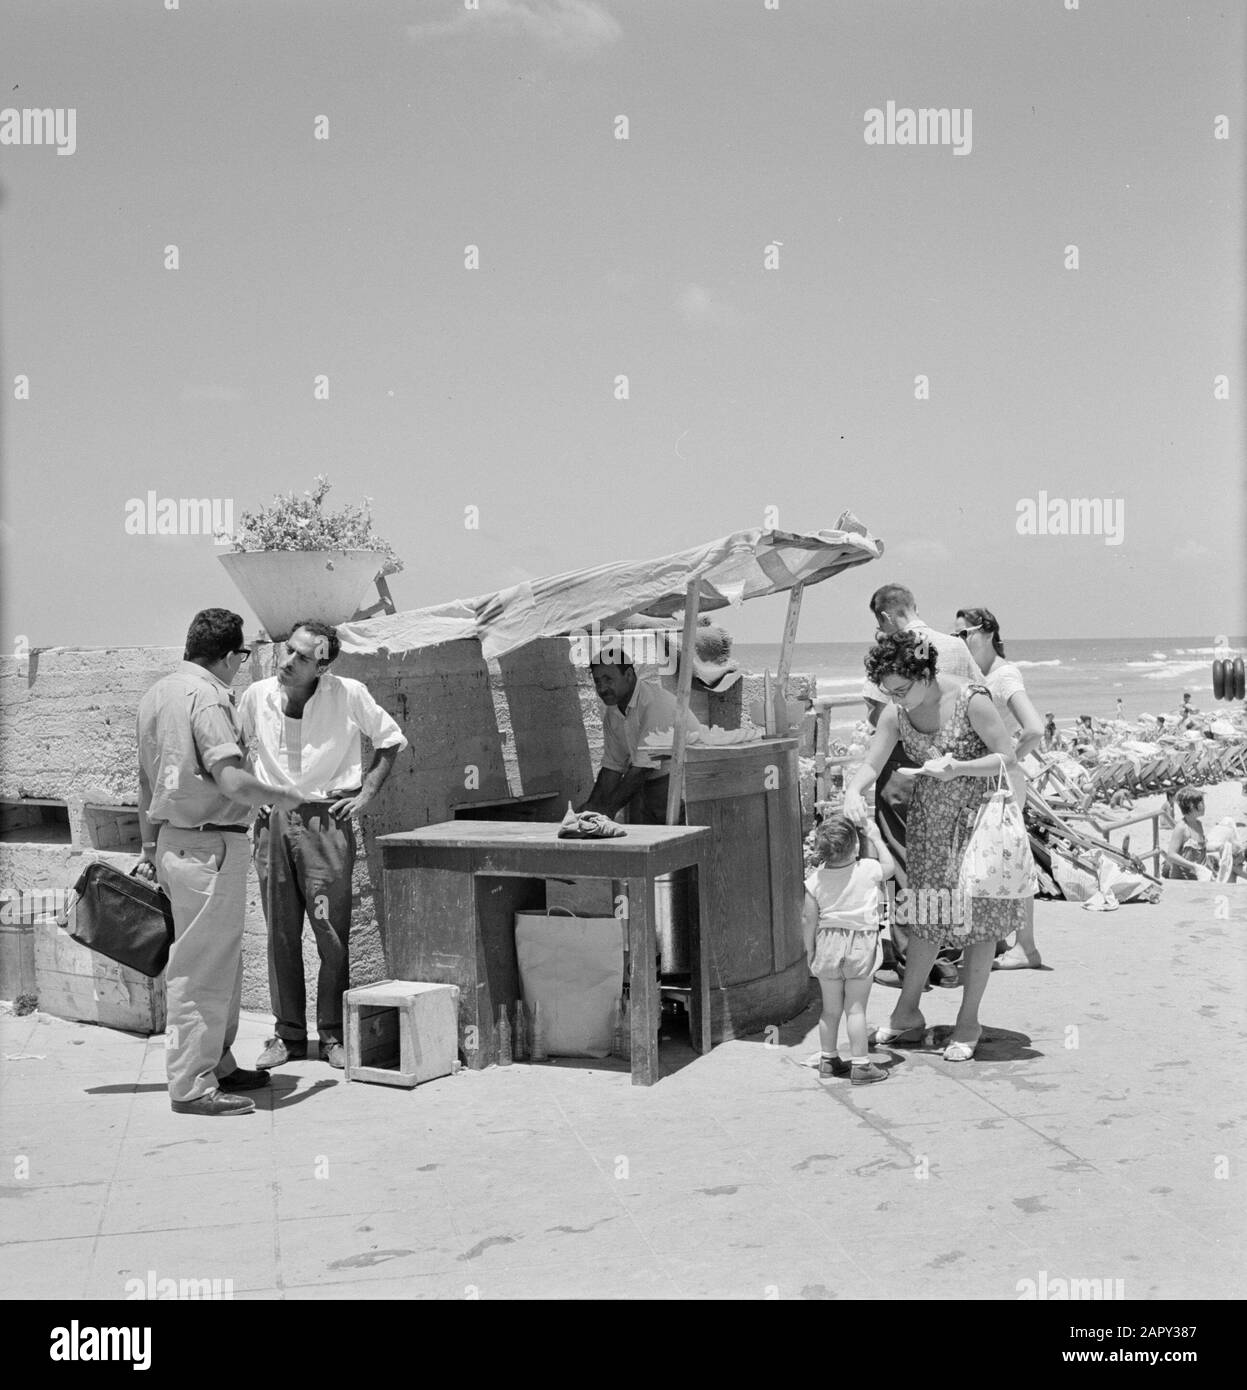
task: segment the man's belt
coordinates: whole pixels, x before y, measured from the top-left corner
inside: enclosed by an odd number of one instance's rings
[[[231,833],[248,834],[250,829],[249,825],[206,823],[198,826],[190,827],[175,826],[167,822],[160,823],[170,829],[188,832],[198,832]]]

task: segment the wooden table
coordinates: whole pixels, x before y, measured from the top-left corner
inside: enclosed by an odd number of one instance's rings
[[[469,1066],[480,1068],[494,1060],[494,1024],[500,1006],[512,1007],[520,995],[514,936],[514,912],[544,905],[544,885],[536,898],[531,881],[549,878],[605,878],[620,881],[626,891],[632,1019],[632,1084],[651,1085],[659,1078],[657,1037],[661,1016],[661,998],[655,974],[655,878],[689,868],[689,913],[694,982],[689,1024],[695,1048],[710,1049],[709,964],[698,882],[712,832],[700,827],[627,825],[625,836],[607,840],[559,840],[557,823],[497,821],[450,821],[380,838],[385,906],[387,967],[396,978],[459,985],[461,1022]]]

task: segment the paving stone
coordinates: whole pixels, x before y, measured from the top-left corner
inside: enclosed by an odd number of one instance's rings
[[[10,1243],[23,1242],[59,1241],[71,1237],[93,1237],[98,1234],[110,1197],[109,1184],[101,1182],[84,1182],[55,1186],[41,1186],[31,1182],[7,1182],[0,1186],[0,1249],[9,1254]]]
[[[115,1181],[110,1187],[107,1212],[100,1234],[105,1235],[182,1230],[219,1224],[224,1214],[232,1225],[261,1223],[272,1219],[276,1198],[270,1169],[231,1169],[227,1171],[194,1173],[180,1176],[165,1176],[157,1185],[146,1179]]]
[[[246,1224],[212,1224],[176,1229],[99,1236],[84,1294],[87,1298],[125,1299],[128,1280],[229,1280],[236,1291],[276,1286],[277,1270],[273,1220]],[[229,1216],[227,1207],[218,1212],[218,1218]]]
[[[71,1301],[83,1299],[88,1279],[91,1259],[96,1240],[92,1237],[35,1240],[0,1246],[0,1296],[7,1300],[41,1300]]]
[[[412,1275],[454,1271],[462,1250],[461,1241],[446,1203],[438,1198],[397,1211],[373,1210],[352,1215],[280,1220],[276,1227],[282,1285],[291,1287],[329,1283],[365,1285],[373,1279],[394,1279]]]

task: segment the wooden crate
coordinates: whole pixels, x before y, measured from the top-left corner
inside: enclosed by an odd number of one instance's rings
[[[54,922],[45,920],[35,923],[35,975],[39,1010],[67,1020],[91,1022],[122,1030],[148,1035],[164,1032],[166,1024],[166,1003],[164,975],[152,979],[94,952],[76,942]]]
[[[345,995],[346,1080],[371,1082],[409,1088],[452,1072],[458,1056],[458,988],[452,985],[403,981],[388,981],[347,991]]]
[[[9,912],[14,899],[0,895],[0,999],[13,1001],[23,994],[34,994],[36,988],[34,955],[34,924],[21,921],[15,909]]]

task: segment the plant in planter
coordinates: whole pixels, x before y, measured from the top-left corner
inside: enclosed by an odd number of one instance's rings
[[[254,511],[243,511],[237,532],[224,538],[232,544],[232,551],[218,557],[272,639],[288,637],[291,625],[300,618],[317,619],[334,625],[381,610],[395,611],[384,578],[404,567],[391,545],[374,531],[369,498],[361,507],[349,505],[334,513],[322,506],[331,486],[327,477],[318,474],[312,491],[276,495],[272,502]],[[375,580],[382,601],[361,612],[356,612],[362,596]]]

